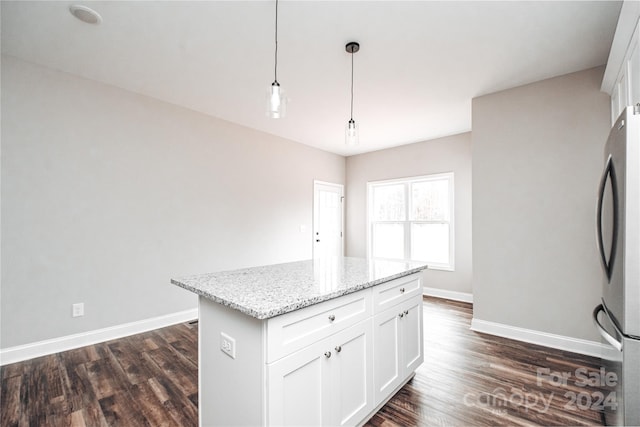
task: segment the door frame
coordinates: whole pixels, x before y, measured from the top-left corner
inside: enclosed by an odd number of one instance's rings
[[[334,187],[340,189],[341,199],[341,216],[340,221],[341,237],[340,252],[339,257],[344,257],[344,198],[345,200],[344,191],[344,185],[325,181],[317,180],[313,179],[313,206],[312,229],[312,257],[315,258],[315,246],[314,242],[317,225],[318,215],[318,185]]]

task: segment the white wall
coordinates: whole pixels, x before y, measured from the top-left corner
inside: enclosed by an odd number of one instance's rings
[[[227,269],[311,258],[313,179],[344,183],[345,159],[338,156],[105,85],[5,57],[2,58],[2,154],[1,177],[2,192],[1,347],[5,348],[149,318],[196,307],[196,296],[169,283],[171,277]],[[71,304],[84,301],[86,316],[71,318]],[[303,223],[308,231],[299,232]]]
[[[586,340],[600,341],[591,319],[591,311],[599,301],[601,276],[594,233],[596,192],[603,162],[603,150],[609,129],[609,97],[599,89],[604,69],[600,67],[555,78],[473,99],[473,261],[474,319]]]
[[[397,178],[425,175],[446,172],[454,172],[455,188],[455,271],[426,270],[424,274],[424,286],[439,289],[470,294],[472,270],[471,253],[471,133],[466,133],[452,136],[353,156],[347,157],[346,194],[346,252],[348,256],[366,257],[367,253],[366,228],[367,182]]]

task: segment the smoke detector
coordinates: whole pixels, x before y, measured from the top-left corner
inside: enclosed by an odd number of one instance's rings
[[[102,18],[97,12],[90,8],[82,5],[74,5],[69,6],[70,13],[79,20],[89,24],[99,25],[102,21]]]

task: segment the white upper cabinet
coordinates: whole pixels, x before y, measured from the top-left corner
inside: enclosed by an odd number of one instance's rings
[[[623,3],[602,84],[602,90],[611,95],[611,121],[612,125],[626,106],[640,104],[640,34],[639,30],[640,14],[640,2],[627,0]]]
[[[632,44],[626,64],[627,66],[627,74],[628,94],[630,98],[628,105],[635,105],[640,103],[640,30],[639,32],[640,24],[640,20],[636,27],[632,42]]]

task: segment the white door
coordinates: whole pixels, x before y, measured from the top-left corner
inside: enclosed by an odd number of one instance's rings
[[[314,258],[327,257],[343,257],[343,205],[344,195],[343,185],[318,181],[314,181],[314,216],[313,239],[313,254]]]

